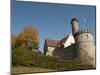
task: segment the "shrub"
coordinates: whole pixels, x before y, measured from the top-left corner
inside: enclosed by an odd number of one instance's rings
[[[15,49],[14,51],[13,49],[12,56],[12,62],[13,66],[29,66],[33,67],[46,68],[48,69],[61,70],[59,71],[64,70],[70,70],[85,69],[90,69],[94,67],[92,65],[84,64],[80,64],[80,61],[77,59],[71,59],[73,60],[69,59],[66,60],[54,57],[51,57],[43,55],[38,54],[38,53],[31,50],[21,49]]]

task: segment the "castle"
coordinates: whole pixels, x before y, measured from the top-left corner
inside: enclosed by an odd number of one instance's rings
[[[72,34],[69,35],[60,40],[53,40],[47,39],[45,40],[44,49],[44,54],[47,56],[52,56],[59,57],[63,59],[73,59],[78,58],[81,62],[83,64],[89,64],[94,65],[95,68],[95,47],[94,43],[93,36],[92,32],[88,29],[82,29],[80,30],[78,26],[78,19],[76,18],[74,18],[71,20]]]

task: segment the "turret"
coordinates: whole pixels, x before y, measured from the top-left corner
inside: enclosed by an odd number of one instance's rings
[[[76,18],[74,18],[71,20],[72,32],[74,34],[79,30],[78,25],[78,19]]]

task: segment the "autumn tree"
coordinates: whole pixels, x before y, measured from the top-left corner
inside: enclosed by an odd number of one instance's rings
[[[21,48],[25,47],[29,49],[38,49],[39,47],[39,34],[36,28],[32,27],[33,26],[29,26],[25,28],[24,29],[18,36],[16,40],[16,46],[19,47],[23,47]]]
[[[11,37],[12,49],[16,48],[15,47],[15,46],[17,39],[17,35],[12,34]]]

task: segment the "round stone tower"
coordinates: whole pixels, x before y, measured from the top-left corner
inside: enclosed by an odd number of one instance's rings
[[[81,61],[82,64],[86,64],[93,65],[95,68],[95,47],[94,43],[93,36],[92,32],[88,29],[79,30],[78,27],[78,22],[77,18],[73,18],[71,21],[72,28],[72,32],[75,40],[75,46],[76,50],[77,54],[76,52],[77,55],[75,56],[79,56],[78,57]]]

